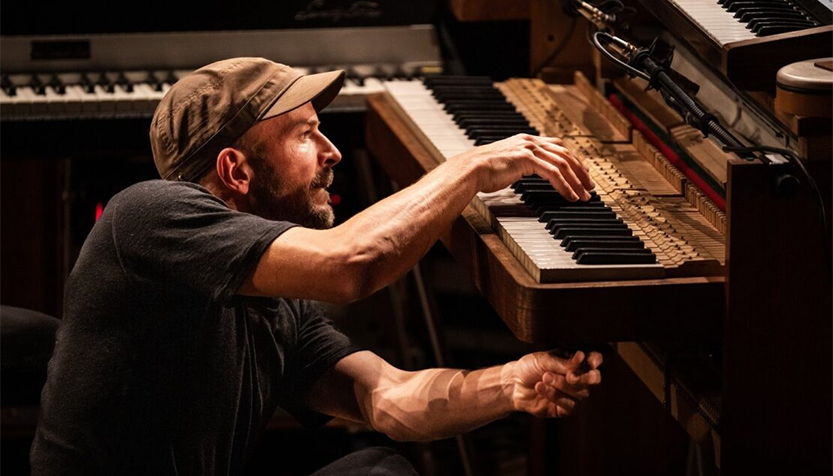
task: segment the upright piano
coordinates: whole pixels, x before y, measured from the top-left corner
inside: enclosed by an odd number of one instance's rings
[[[833,56],[830,4],[782,2],[801,16],[801,21],[783,21],[781,5],[773,6],[775,21],[764,18],[764,31],[752,33],[723,1],[642,0],[628,4],[638,11],[631,34],[660,38],[676,48],[671,67],[700,86],[697,99],[744,143],[788,149],[806,166],[821,193],[795,168],[801,186],[792,192],[778,186],[783,176],[776,156],[766,163],[723,151],[719,144],[685,123],[643,80],[620,74],[589,48],[540,64],[535,55],[559,45],[583,45],[567,36],[571,31],[583,39],[585,22],[566,18],[559,3],[547,0],[531,1],[532,67],[542,78],[570,79],[556,85],[537,78],[493,82],[487,78],[428,77],[423,83],[384,84],[386,92],[368,97],[367,147],[394,179],[404,186],[465,149],[521,132],[562,137],[569,148],[584,159],[597,186],[592,201],[579,205],[567,202],[545,184],[531,176],[498,193],[479,194],[441,239],[518,339],[542,346],[607,344],[724,474],[829,474],[831,469],[831,317],[830,230],[831,190],[831,124],[829,110],[825,117],[798,116],[776,105],[776,72],[797,61]],[[616,448],[599,449],[584,441],[585,458],[608,458],[607,472],[616,467]],[[584,460],[578,474],[611,474],[590,469],[603,467]],[[817,97],[832,103],[829,89]]]

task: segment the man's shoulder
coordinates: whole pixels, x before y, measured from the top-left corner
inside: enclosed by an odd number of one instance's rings
[[[220,206],[225,208],[225,204],[205,188],[197,184],[188,182],[179,182],[163,180],[150,180],[131,185],[113,196],[108,203],[108,207],[130,211],[142,212],[146,214],[188,205],[201,207],[205,206],[212,207]]]
[[[208,190],[197,184],[189,182],[182,182],[157,179],[140,182],[129,186],[121,191],[113,197],[113,200],[120,201],[151,200],[157,200],[161,198],[166,198],[179,195],[186,196],[198,196],[203,195],[209,197],[214,197]]]

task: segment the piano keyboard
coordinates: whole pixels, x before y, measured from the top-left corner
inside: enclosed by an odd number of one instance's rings
[[[820,26],[822,23],[816,19],[799,4],[789,0],[670,0],[669,2],[680,10],[721,46],[725,44]]]
[[[0,83],[0,120],[107,118],[114,117],[150,117],[163,96],[177,80],[190,72],[190,70],[171,70],[167,71],[140,71],[88,73],[4,74]],[[414,73],[406,74],[393,68],[382,68],[378,66],[350,68],[342,90],[332,105],[333,109],[363,108],[363,99],[365,95],[384,91],[382,80],[410,81],[414,79]],[[316,72],[315,68],[295,68],[303,74]]]
[[[543,118],[561,132],[574,132],[564,136],[567,147],[583,158],[597,187],[590,202],[569,202],[560,197],[549,184],[540,179],[526,178],[506,189],[492,193],[479,193],[472,205],[493,227],[516,257],[538,282],[591,281],[615,279],[642,279],[685,274],[686,270],[696,269],[698,275],[722,272],[722,237],[681,197],[658,200],[644,190],[637,180],[629,180],[609,150],[578,125],[570,124],[568,116],[551,105],[543,110]],[[516,91],[507,91],[507,86],[523,80],[500,84],[495,90],[488,79],[465,78],[468,90],[452,80],[439,77],[421,82],[384,84],[413,130],[423,135],[423,142],[439,162],[479,144],[484,144],[522,132],[548,132],[539,120],[528,121],[531,112],[526,108],[516,109],[517,96],[528,94],[528,83]],[[689,243],[683,235],[711,238],[709,249],[700,249]],[[663,191],[672,194],[676,193],[669,184]],[[512,97],[513,103],[505,101],[507,96]]]

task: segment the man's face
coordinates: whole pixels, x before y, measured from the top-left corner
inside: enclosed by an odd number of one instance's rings
[[[334,145],[318,130],[319,121],[312,104],[308,103],[302,107],[260,123],[246,134],[252,133],[246,149],[254,174],[250,187],[250,204],[252,213],[268,219],[288,221],[307,227],[320,229],[332,227],[334,220],[334,213],[329,201],[330,196],[326,188],[332,184],[333,176],[332,167],[341,160],[341,155]]]

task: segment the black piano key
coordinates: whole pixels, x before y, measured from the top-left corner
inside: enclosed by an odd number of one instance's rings
[[[807,26],[805,25],[780,23],[776,24],[767,24],[761,23],[756,30],[753,31],[757,37],[761,37],[801,30],[812,26],[814,25]]]
[[[512,117],[508,116],[504,117],[487,117],[472,117],[462,118],[455,121],[459,126],[464,128],[478,126],[515,126],[531,128],[528,121],[523,117]]]
[[[457,93],[479,93],[502,94],[500,91],[491,85],[438,85],[431,88],[432,94]]]
[[[559,229],[557,233],[552,233],[555,239],[563,239],[569,237],[582,237],[586,238],[591,237],[616,236],[632,236],[632,231],[628,228],[611,227],[607,228],[591,228],[569,227]]]
[[[164,78],[164,82],[172,86],[173,85],[178,81],[178,79],[174,73],[173,71],[168,71],[165,80]],[[313,74],[311,71],[309,74]]]
[[[763,25],[782,24],[784,21],[774,20],[770,18],[752,18],[747,23],[746,28],[756,33]],[[805,25],[805,28],[809,28],[817,25],[813,21],[804,19],[806,20],[797,20]]]
[[[562,196],[560,193],[553,189],[547,189],[545,190],[528,190],[521,195],[521,200],[527,203],[534,202],[542,203],[546,202],[553,203],[558,203],[569,202],[569,200]]]
[[[42,82],[37,74],[33,74],[30,80],[29,86],[31,87],[35,94],[40,95],[46,95],[46,85]]]
[[[132,93],[134,90],[134,86],[132,82],[125,76],[124,72],[120,72],[115,82],[115,84],[128,93]]]
[[[566,245],[562,243],[566,251],[576,251],[579,249],[598,248],[613,249],[640,249],[645,247],[645,243],[634,236],[621,238],[637,238],[636,240],[621,240],[616,237],[607,237],[608,239],[602,239],[606,237],[580,238],[570,240]]]
[[[746,0],[726,0],[722,2],[718,1],[726,11],[734,12],[739,8],[761,6],[788,7],[791,5],[787,2],[782,0],[758,0],[754,1]]]
[[[765,8],[746,8],[744,9],[740,9],[734,14],[734,18],[738,19],[742,22],[748,22],[754,19],[764,19],[783,20],[790,19],[802,21],[808,21],[803,13],[794,10],[790,11]]]
[[[108,93],[115,93],[115,83],[111,82],[105,73],[101,73],[98,80],[95,84],[101,86],[104,91]]]
[[[0,80],[0,86],[3,90],[8,96],[17,96],[17,88],[11,81],[7,74],[3,74]]]
[[[573,243],[586,240],[610,242],[617,242],[615,243],[623,242],[642,243],[639,237],[631,235],[632,236],[597,236],[593,237],[577,236],[568,236],[563,239],[560,244],[562,247],[569,248]]]
[[[572,202],[567,201],[563,203],[550,203],[541,205],[535,207],[536,213],[539,222],[546,223],[553,219],[566,220],[565,216],[556,216],[555,213],[562,211],[581,211],[586,210],[612,212],[612,210],[603,203],[605,202],[595,201],[584,202],[580,201]],[[577,207],[569,207],[568,204],[581,204]]]
[[[508,124],[502,124],[498,123],[496,124],[482,124],[469,127],[468,129],[474,131],[498,131],[502,133],[504,132],[515,133],[514,131],[536,131],[538,130],[528,125]]]
[[[513,188],[522,184],[546,183],[549,183],[549,181],[537,175],[532,175],[528,176],[525,176],[520,179],[512,184]]]
[[[147,74],[146,82],[149,86],[153,88],[154,91],[161,92],[163,89],[163,82],[159,80],[157,76],[150,70]]]
[[[518,134],[528,134],[537,135],[537,131],[534,129],[517,127],[519,128],[495,128],[473,127],[466,130],[466,135],[471,139],[476,139],[482,137],[489,137],[506,138]]]
[[[66,87],[60,80],[57,75],[52,75],[48,84],[48,86],[52,88],[57,94],[62,95],[66,94]]]
[[[551,211],[550,220],[555,220],[563,218],[586,219],[611,219],[616,218],[616,213],[610,210],[600,209],[593,209],[589,208],[585,210],[557,211]]]
[[[735,18],[740,18],[736,13],[765,9],[772,11],[788,13],[793,12],[798,12],[791,5],[767,4],[762,4],[754,2],[734,2],[731,6],[727,6],[725,9],[730,12],[735,13]]]
[[[515,106],[505,101],[501,102],[492,102],[464,100],[458,101],[449,101],[443,105],[444,110],[451,114],[460,111],[516,111]]]
[[[554,190],[528,190],[521,195],[521,200],[533,207],[549,204],[559,204],[574,203],[561,195],[560,193],[553,189]],[[589,201],[600,201],[599,196],[591,191]]]
[[[490,144],[510,137],[515,134],[511,134],[509,135],[491,135],[478,137],[475,141],[475,145],[477,146]]]
[[[95,85],[86,74],[82,74],[79,81],[79,85],[83,88],[86,93],[91,94],[95,94]]]
[[[570,219],[558,220],[554,219],[549,221],[546,225],[546,229],[554,233],[563,228],[629,228],[626,224],[620,220],[607,218],[607,219],[590,220],[586,219]]]
[[[799,30],[817,26],[815,22],[807,19],[789,18],[780,19],[776,18],[775,19],[769,18],[760,18],[755,26],[750,28],[753,32],[758,31],[765,26],[775,27],[792,28]]]
[[[526,191],[533,190],[554,190],[552,184],[548,181],[543,181],[538,182],[516,182],[512,185],[512,189],[516,192],[521,194]]]
[[[505,97],[498,91],[484,92],[469,91],[471,92],[436,92],[432,95],[440,102],[443,103],[461,100],[473,100],[494,101],[501,102],[505,101]]]
[[[387,70],[379,66],[374,69],[373,76],[381,80],[390,81],[394,79],[393,72]],[[326,69],[321,71],[327,71]]]
[[[468,111],[463,110],[453,114],[454,119],[494,118],[523,118],[525,119],[523,115],[515,110],[495,110],[491,111],[487,110],[486,111],[476,110]]]
[[[429,89],[436,86],[445,85],[493,85],[493,81],[489,78],[484,76],[462,76],[440,75],[427,75],[424,80],[424,83]]]
[[[612,212],[612,209],[602,202],[569,202],[553,204],[548,205],[551,209],[552,212],[564,211],[568,212],[573,211],[581,212],[582,211],[588,210],[592,212],[601,210]]]
[[[355,69],[348,67],[345,71],[345,78],[352,81],[358,85],[363,86],[365,80],[363,76],[355,71]]]
[[[639,254],[620,251],[614,252],[585,252],[576,257],[577,264],[656,264],[656,257],[653,253],[647,254]]]
[[[653,253],[650,249],[642,248],[633,248],[587,247],[577,249],[571,257],[576,260],[580,259],[581,255],[589,253],[614,253],[619,254],[642,255],[653,255]]]
[[[593,218],[589,219],[585,218],[573,218],[543,219],[543,217],[538,219],[539,222],[546,223],[548,229],[555,224],[573,224],[580,225],[586,223],[609,223],[617,225],[625,222],[620,218]]]

